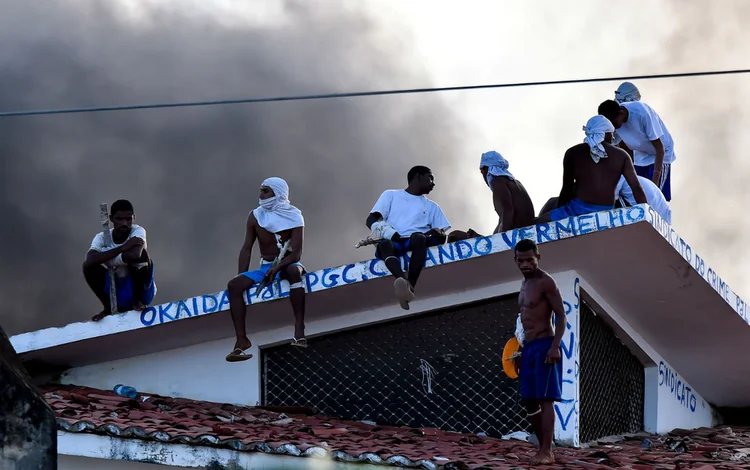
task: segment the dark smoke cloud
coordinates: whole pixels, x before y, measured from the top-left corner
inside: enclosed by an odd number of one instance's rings
[[[750,219],[745,214],[750,204],[750,193],[747,189],[750,178],[746,147],[737,144],[750,122],[745,103],[750,96],[749,75],[738,75],[659,81],[646,81],[639,83],[644,102],[649,103],[660,113],[675,138],[677,160],[673,166],[673,221],[683,237],[702,255],[744,299],[749,295],[750,276],[741,257],[747,250]],[[750,2],[739,0],[723,0],[707,2],[671,2],[677,27],[657,54],[634,62],[633,70],[647,72],[722,70],[747,68],[750,63],[750,37],[747,26],[750,22]]]
[[[80,266],[91,239],[98,230],[98,204],[128,197],[149,234],[149,250],[155,260],[159,292],[156,303],[222,289],[234,274],[247,212],[257,205],[257,188],[264,177],[284,176],[291,186],[291,200],[304,211],[308,223],[304,261],[310,270],[371,257],[351,247],[365,231],[364,218],[382,189],[405,186],[406,169],[415,164],[427,164],[439,171],[436,197],[452,220],[467,208],[449,204],[451,192],[439,182],[457,169],[450,158],[460,141],[461,127],[437,95],[135,111],[0,119],[0,210],[4,217],[0,229],[0,297],[3,303],[0,321],[9,334],[85,320],[101,308],[83,281]],[[217,17],[164,6],[149,8],[143,21],[127,20],[112,2],[50,1],[41,9],[29,2],[0,0],[0,37],[4,46],[0,52],[0,110],[11,110],[263,96],[430,85],[425,74],[411,69],[407,48],[385,49],[372,40],[379,26],[366,14],[328,2],[286,1],[284,23],[260,27],[231,25]]]

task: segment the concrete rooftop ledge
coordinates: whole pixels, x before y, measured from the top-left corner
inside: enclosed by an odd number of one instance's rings
[[[431,248],[428,253],[425,272],[420,280],[419,297],[424,298],[439,294],[521,279],[510,258],[511,251],[519,239],[530,238],[542,244],[543,266],[547,270],[583,269],[576,264],[587,263],[595,276],[618,269],[615,258],[632,262],[634,256],[626,255],[624,249],[633,250],[646,263],[655,250],[664,257],[675,250],[686,261],[680,269],[696,272],[747,325],[748,321],[748,306],[681,237],[646,204],[581,216]],[[37,359],[69,366],[133,356],[233,336],[227,311],[229,307],[227,291],[220,291],[150,307],[141,313],[131,312],[108,317],[97,323],[88,321],[16,335],[10,341],[23,360]],[[305,280],[308,297],[308,316],[340,314],[392,304],[397,308],[390,283],[385,280],[389,275],[382,261],[372,259],[309,273]],[[291,319],[291,311],[286,312],[287,302],[275,302],[289,295],[287,281],[276,281],[256,299],[254,287],[248,292],[249,324],[272,320],[274,315]],[[130,351],[95,353],[89,360],[70,358],[85,355],[80,343],[97,338],[118,339],[123,342],[126,337],[134,349]],[[57,355],[65,345],[77,350],[67,357]],[[456,266],[434,275],[433,267],[445,265]],[[638,248],[634,246],[635,238],[642,245]],[[374,247],[364,247],[364,251],[373,251]],[[508,258],[494,256],[504,252]],[[491,257],[491,263],[479,261]]]

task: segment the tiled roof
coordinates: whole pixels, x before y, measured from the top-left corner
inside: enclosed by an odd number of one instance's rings
[[[247,452],[257,451],[304,457],[328,454],[335,459],[350,462],[378,463],[400,467],[476,469],[480,468],[507,469],[528,468],[528,462],[536,449],[526,442],[425,429],[372,425],[323,417],[301,408],[281,412],[257,407],[245,407],[142,393],[134,400],[118,396],[112,392],[84,387],[54,384],[41,387],[45,397],[56,413],[59,429],[71,432],[80,432],[200,446],[222,447]],[[670,437],[662,438],[643,434],[605,440],[593,447],[582,449],[559,448],[555,450],[557,465],[543,468],[587,469],[616,467],[642,470],[661,469],[733,469],[750,468],[750,428],[726,428],[690,431],[675,430]]]

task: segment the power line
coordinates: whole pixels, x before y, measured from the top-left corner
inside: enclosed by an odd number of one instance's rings
[[[750,69],[698,72],[599,78],[507,83],[497,84],[405,89],[323,94],[282,96],[276,97],[205,101],[113,106],[92,107],[0,112],[0,117],[6,117],[36,115],[68,114],[94,112],[183,107],[212,106],[220,105],[291,101],[316,100],[338,98],[427,93],[451,91],[460,91],[501,88],[574,84],[613,81],[628,81],[670,78],[681,78],[703,76],[740,74],[750,73]]]

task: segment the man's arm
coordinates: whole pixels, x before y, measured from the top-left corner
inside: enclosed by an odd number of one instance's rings
[[[134,237],[128,239],[125,243],[109,250],[101,251],[92,245],[85,258],[83,265],[84,270],[92,266],[104,264],[122,254],[123,262],[133,262],[139,260],[143,251],[145,242],[142,238]]]
[[[238,264],[238,274],[240,274],[247,271],[249,267],[251,259],[251,253],[256,237],[255,225],[256,221],[252,211],[248,216],[246,223],[246,235],[239,255]]]
[[[280,261],[274,268],[277,272],[284,269],[289,265],[300,261],[303,247],[304,231],[304,227],[294,227],[291,232],[291,242],[290,244],[291,252]]]
[[[373,212],[368,215],[368,216],[366,220],[366,225],[368,229],[371,229],[372,224],[384,217],[378,212]]]
[[[635,170],[632,161],[628,158],[624,159],[623,175],[630,189],[637,204],[642,204],[648,202]]]
[[[563,181],[561,190],[558,199],[557,207],[562,207],[575,198],[575,189],[574,170],[570,150],[568,150],[564,156],[563,165]]]
[[[547,274],[544,284],[544,293],[555,315],[555,335],[551,349],[559,350],[563,336],[566,330],[567,320],[562,298],[558,286],[552,277]]]
[[[661,177],[662,169],[664,161],[665,153],[665,149],[661,138],[657,138],[657,139],[650,141],[654,147],[656,152],[655,155],[654,171],[653,173],[652,180],[658,187]]]

